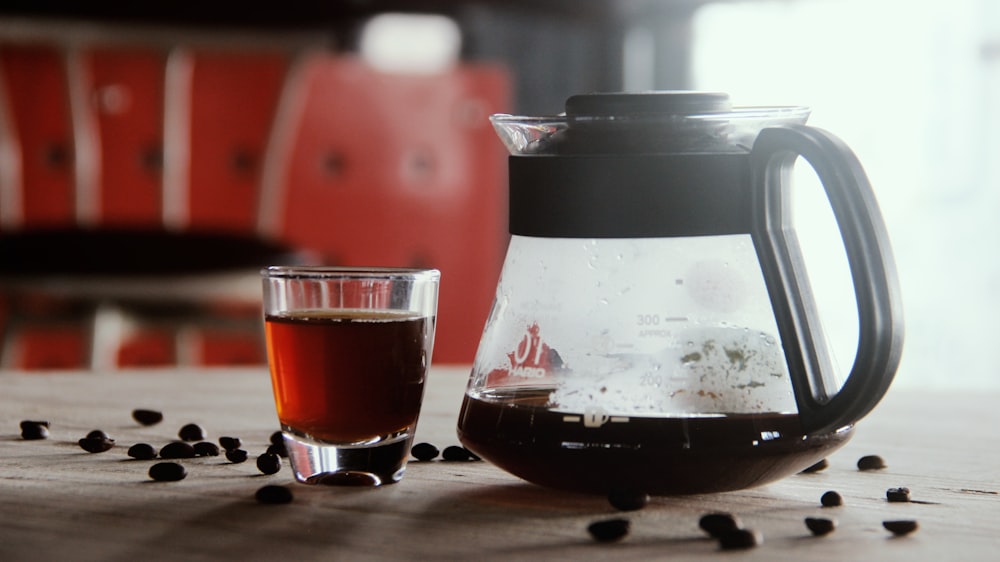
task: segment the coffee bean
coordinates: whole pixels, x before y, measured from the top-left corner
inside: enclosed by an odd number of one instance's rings
[[[196,456],[196,452],[192,444],[181,441],[173,441],[161,448],[159,456],[164,459],[171,459],[192,458]]]
[[[824,470],[829,467],[829,463],[827,459],[823,459],[804,469],[799,473],[803,474],[814,473]]]
[[[821,505],[824,507],[835,507],[843,505],[843,498],[838,492],[834,491],[828,491],[821,496]]]
[[[702,516],[699,521],[699,527],[709,535],[718,538],[724,534],[741,528],[741,523],[738,517],[729,513],[716,512],[718,513],[710,513]]]
[[[588,531],[594,540],[601,542],[615,542],[624,538],[630,532],[630,521],[622,518],[616,518],[596,521],[587,526]]]
[[[828,518],[819,518],[807,517],[805,520],[805,525],[814,536],[823,536],[829,534],[835,530],[836,526],[836,521]]]
[[[110,450],[115,444],[115,440],[104,438],[96,438],[86,437],[80,439],[78,442],[81,448],[91,453],[98,453]]]
[[[860,458],[857,462],[857,468],[862,471],[878,470],[886,468],[887,466],[883,458],[877,455],[868,455]]]
[[[48,422],[38,422],[22,421],[20,425],[21,429],[21,438],[27,440],[37,440],[46,439],[49,435]]]
[[[287,458],[288,454],[287,449],[284,443],[282,443],[279,445],[273,444],[269,445],[266,451],[267,453],[276,455],[283,458]]]
[[[270,435],[269,440],[271,444],[275,445],[279,445],[284,443],[284,437],[282,431],[275,431]]]
[[[132,418],[142,425],[147,426],[155,425],[163,420],[163,414],[158,411],[146,409],[136,409],[132,411]]]
[[[763,542],[763,536],[757,531],[749,529],[736,529],[723,534],[719,538],[718,536],[720,547],[725,550],[744,549],[755,547]]]
[[[639,510],[647,506],[650,500],[649,494],[643,491],[626,488],[620,489],[612,489],[608,495],[608,500],[612,507],[621,511],[630,511]]]
[[[158,453],[155,447],[146,443],[138,443],[133,445],[129,448],[127,453],[130,457],[141,460],[150,460],[156,458]]]
[[[470,451],[464,447],[452,445],[445,448],[442,453],[442,459],[446,461],[467,461],[480,460],[478,456],[476,456]]]
[[[223,449],[227,451],[240,448],[242,445],[241,439],[234,437],[224,436],[219,438],[219,444]]]
[[[423,442],[412,446],[411,451],[411,455],[419,461],[431,461],[439,455],[439,449],[431,443]]]
[[[148,474],[151,479],[158,481],[178,481],[184,479],[187,475],[186,469],[180,464],[173,462],[159,462],[150,467]]]
[[[914,520],[889,520],[887,521],[883,521],[883,527],[885,528],[897,536],[901,536],[909,534],[917,530],[918,528],[918,523]]]
[[[292,502],[293,498],[293,494],[291,490],[285,486],[275,485],[267,485],[258,489],[254,496],[259,503],[268,504],[286,504]]]
[[[193,445],[193,449],[196,456],[219,456],[220,450],[216,444],[206,441],[202,441]]]
[[[264,474],[270,475],[278,472],[281,467],[281,460],[278,455],[271,453],[266,453],[259,456],[256,461],[257,468]]]
[[[236,449],[230,450],[225,452],[226,459],[235,464],[242,463],[246,461],[248,457],[247,451],[243,449]]]
[[[89,432],[86,437],[88,439],[110,439],[109,435],[105,432],[101,430],[96,429]]]
[[[909,488],[903,487],[896,488],[891,488],[887,490],[886,495],[888,502],[897,502],[904,503],[910,501],[910,492]]]
[[[191,423],[185,425],[179,430],[178,435],[181,440],[189,442],[202,441],[205,439],[205,432],[199,425]]]

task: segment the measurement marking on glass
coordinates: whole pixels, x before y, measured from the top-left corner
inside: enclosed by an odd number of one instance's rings
[[[583,419],[582,416],[576,415],[563,415],[562,421],[566,423],[578,423],[584,420]],[[628,423],[630,420],[630,418],[626,416],[612,416],[607,419],[608,422],[615,423]]]

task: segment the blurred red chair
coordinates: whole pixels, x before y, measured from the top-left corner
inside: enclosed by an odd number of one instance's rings
[[[508,109],[508,78],[500,68],[465,64],[435,75],[382,74],[351,57],[322,50],[145,45],[35,44],[0,42],[0,296],[11,302],[39,294],[87,309],[90,321],[18,314],[18,306],[6,306],[2,366],[12,368],[97,368],[181,364],[210,365],[263,363],[256,270],[262,265],[305,260],[328,264],[428,266],[443,270],[435,360],[444,363],[470,363],[491,302],[505,246],[505,160],[486,117]],[[54,361],[24,349],[70,348],[66,334],[75,328],[85,346]],[[103,317],[127,321],[128,330],[109,330]],[[46,341],[46,325],[61,331]]]

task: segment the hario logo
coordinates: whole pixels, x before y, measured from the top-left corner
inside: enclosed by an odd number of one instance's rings
[[[561,366],[561,362],[556,365],[553,361],[553,357],[559,357],[541,338],[537,324],[532,324],[527,330],[514,350],[508,354],[510,362],[509,376],[514,377],[533,379],[545,378],[549,373],[550,369]]]

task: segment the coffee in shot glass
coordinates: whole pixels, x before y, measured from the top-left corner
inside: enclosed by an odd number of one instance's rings
[[[440,273],[436,270],[391,268],[359,268],[304,266],[275,266],[262,270],[266,342],[275,403],[291,465],[297,481],[309,484],[378,485],[396,482],[402,478],[418,418],[433,347]]]

